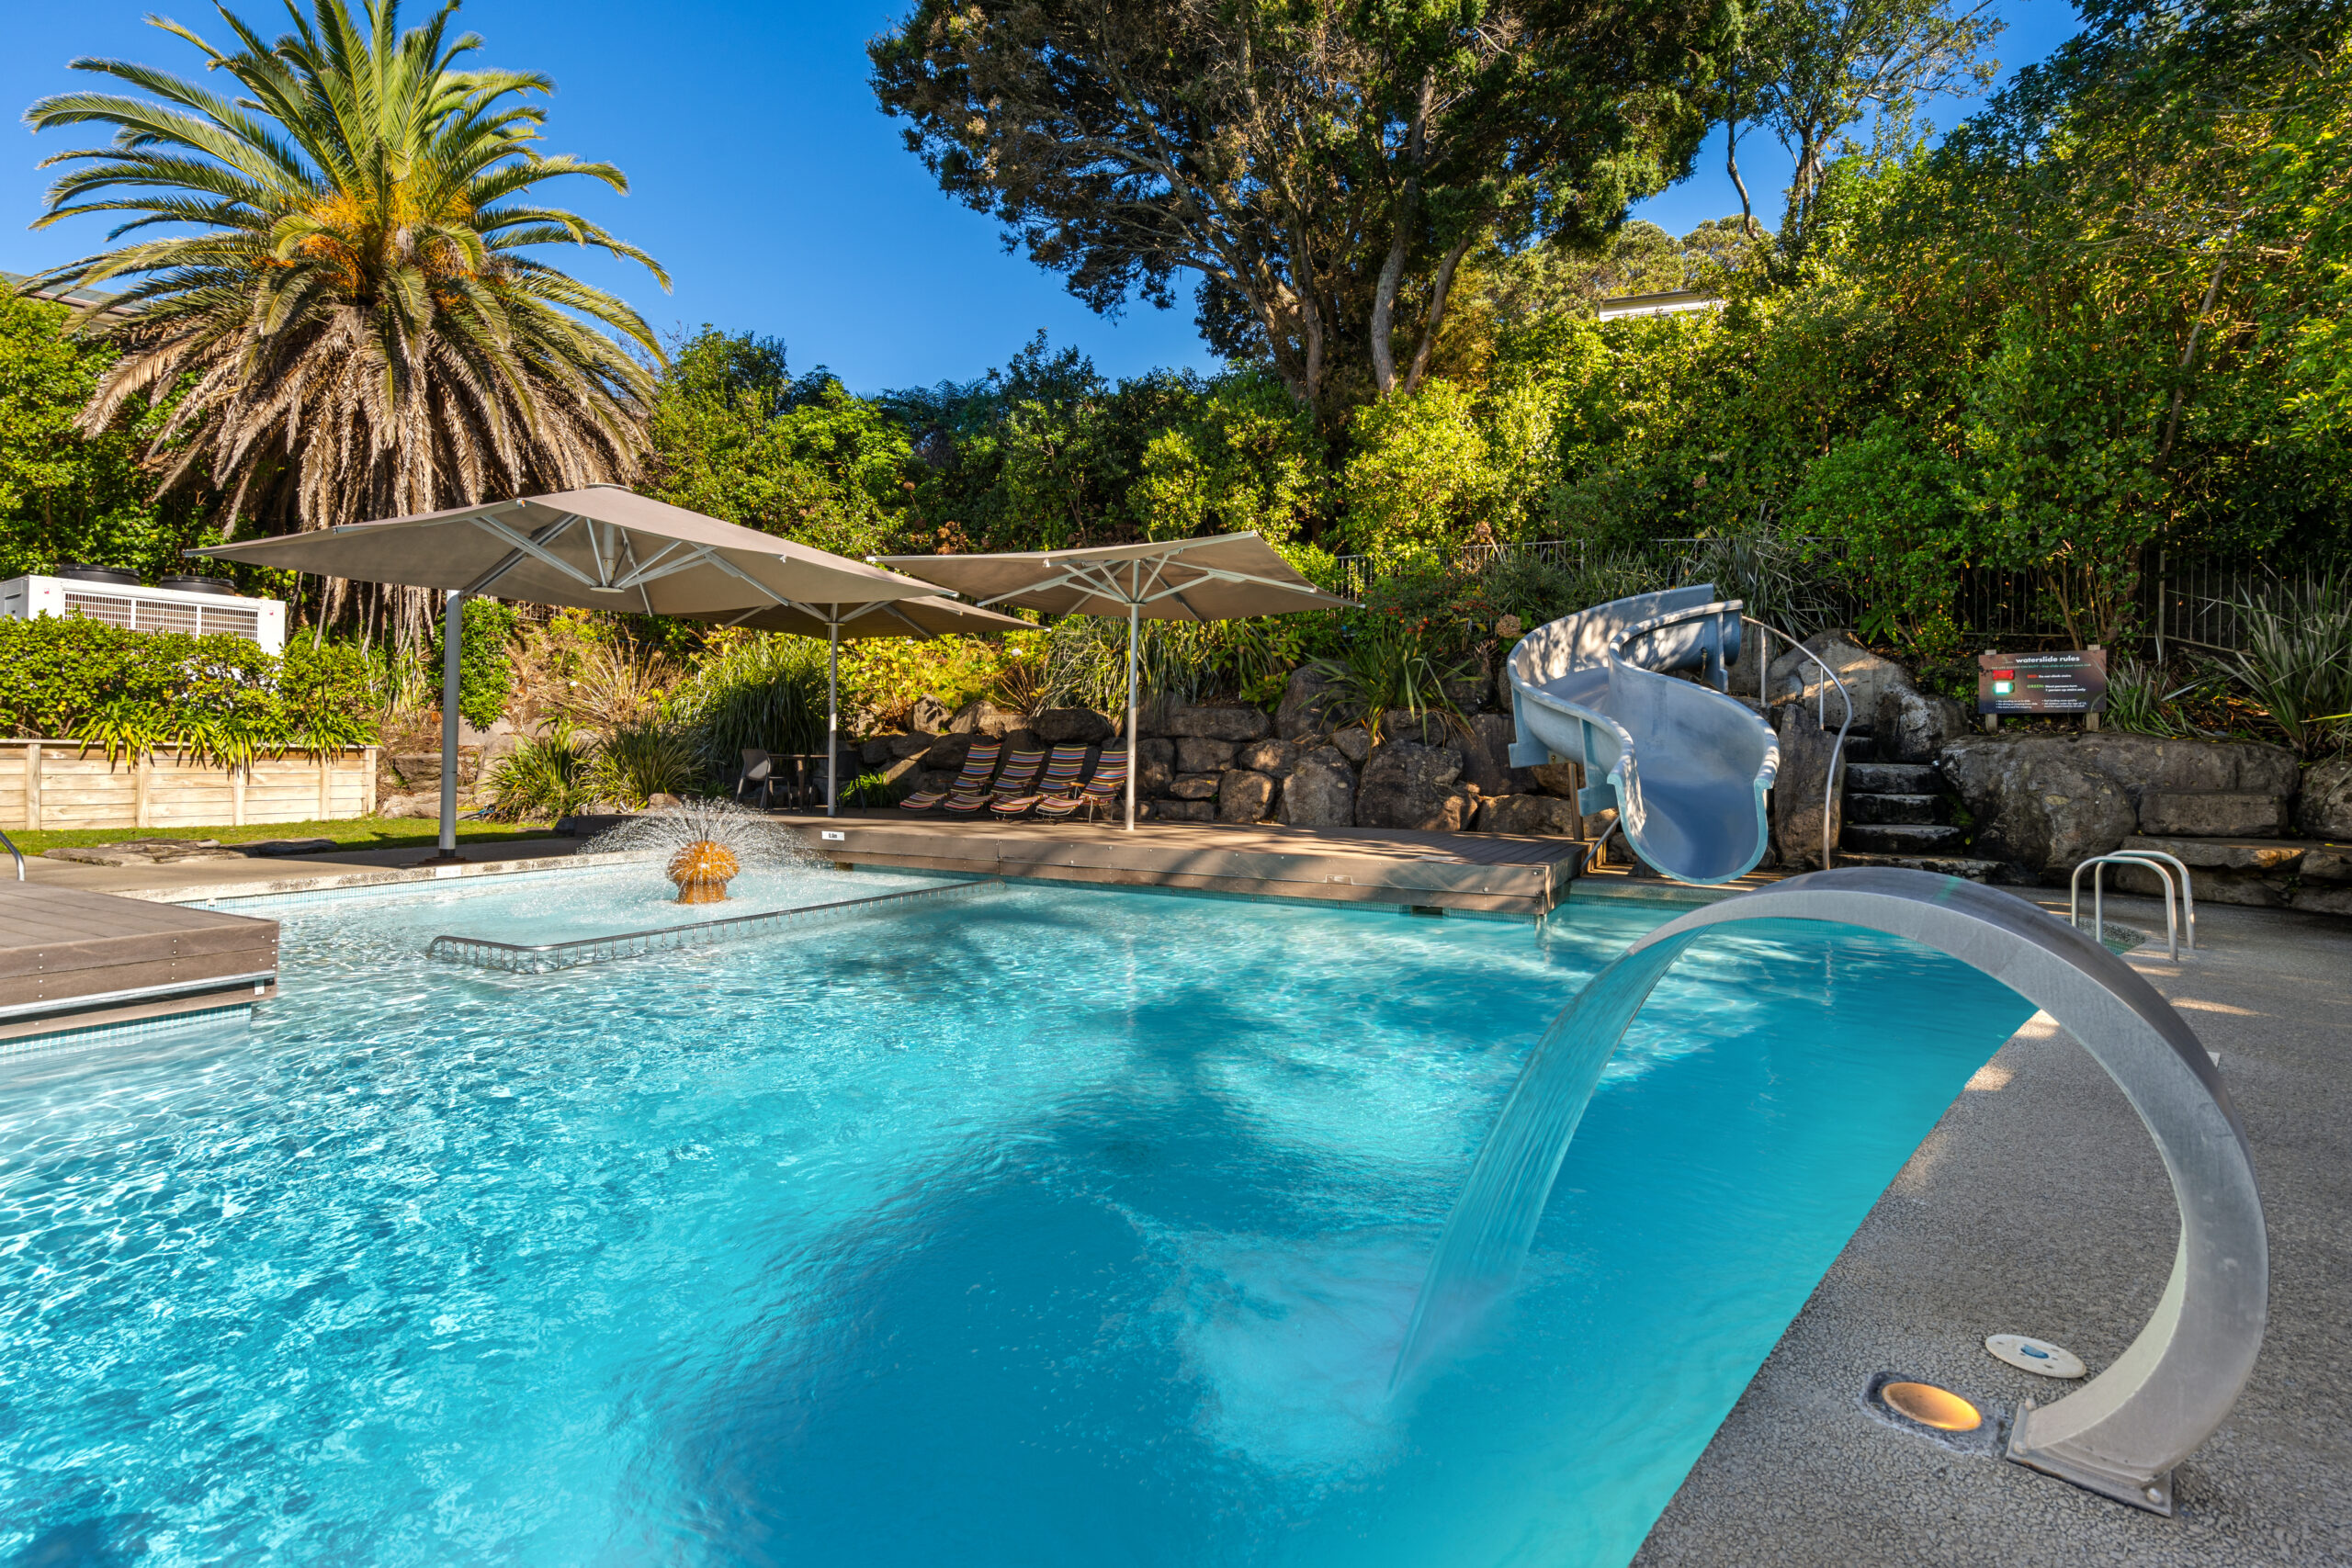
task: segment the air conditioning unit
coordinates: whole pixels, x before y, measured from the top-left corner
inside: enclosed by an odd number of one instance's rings
[[[0,581],[0,616],[20,619],[78,615],[128,629],[145,632],[168,631],[204,635],[233,634],[254,641],[272,655],[282,655],[285,642],[285,602],[241,596],[220,580],[191,577],[164,579],[162,585],[147,586],[131,573],[104,569],[66,569],[68,575],[30,575]]]

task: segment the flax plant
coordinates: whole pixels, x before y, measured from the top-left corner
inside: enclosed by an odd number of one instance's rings
[[[59,152],[44,163],[62,169],[37,228],[95,212],[122,215],[108,242],[138,237],[40,275],[33,287],[127,289],[80,312],[74,328],[121,348],[79,417],[85,434],[103,432],[135,396],[169,405],[146,451],[164,490],[202,479],[228,497],[223,518],[311,528],[633,476],[659,344],[636,310],[528,254],[545,244],[589,245],[664,274],[651,258],[580,215],[537,203],[537,186],[577,175],[626,193],[627,177],[612,164],[536,150],[551,80],[535,72],[463,68],[481,39],[448,34],[454,2],[402,32],[396,0],[313,0],[307,16],[288,4],[291,29],[273,41],[223,7],[232,47],[217,47],[185,26],[154,17],[152,23],[198,49],[229,90],[126,60],[78,59],[74,67],[126,84],[145,96],[90,90],[41,99],[26,115],[33,129],[112,126],[111,145]]]

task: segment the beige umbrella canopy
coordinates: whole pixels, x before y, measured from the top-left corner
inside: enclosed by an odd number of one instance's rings
[[[841,609],[899,600],[934,600],[932,584],[640,496],[616,486],[599,486],[193,550],[189,554],[326,576],[446,591],[441,812],[438,860],[454,860],[461,605],[465,597],[482,594],[571,607],[732,621],[768,613],[803,614],[819,625],[841,621]]]
[[[752,608],[822,603],[856,603],[932,593],[933,587],[869,565],[643,497],[616,486],[594,487],[210,547],[193,554],[322,575],[589,609],[722,619]]]
[[[1054,614],[1081,614],[1127,619],[1128,761],[1125,826],[1134,828],[1137,775],[1136,663],[1136,624],[1143,618],[1203,622],[1321,608],[1352,608],[1354,602],[1329,593],[1305,578],[1255,532],[1200,538],[1054,551],[976,555],[880,557],[876,560],[944,586],[982,605],[1007,604]]]

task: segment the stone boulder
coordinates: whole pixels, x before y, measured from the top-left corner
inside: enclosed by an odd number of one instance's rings
[[[927,769],[952,773],[961,768],[966,761],[975,739],[971,731],[949,733],[940,737],[922,755],[922,765]]]
[[[1084,707],[1046,708],[1029,721],[1029,728],[1049,745],[1086,744],[1096,745],[1108,741],[1116,732],[1116,725],[1110,717],[1095,710]]]
[[[1461,731],[1452,716],[1434,711],[1416,715],[1403,709],[1385,709],[1382,716],[1382,733],[1384,741],[1407,741],[1431,747],[1457,745]]]
[[[2352,841],[2352,753],[2347,753],[2312,766],[2302,779],[2297,822],[2301,831],[2311,838],[2340,841]]]
[[[1137,795],[1148,798],[1165,795],[1174,776],[1173,743],[1165,738],[1147,737],[1138,739],[1136,750]]]
[[[2188,866],[2191,892],[2198,902],[2274,908],[2288,904],[2294,890],[2294,879],[2309,857],[2301,844],[2275,840],[2235,840],[2135,835],[2124,840],[2123,850],[2146,849],[2168,853]],[[2163,881],[2154,871],[2133,865],[2111,864],[2105,870],[2108,887],[2156,897],[2163,897]]]
[[[1280,820],[1292,827],[1346,827],[1354,823],[1357,777],[1345,754],[1336,747],[1325,746],[1303,753],[1283,783],[1279,804]]]
[[[1515,793],[1499,759],[1488,750],[1484,739],[1474,725],[1468,734],[1456,733],[1450,742],[1463,756],[1463,782],[1476,788],[1482,795],[1499,796]]]
[[[1181,773],[1213,773],[1232,766],[1236,747],[1234,741],[1183,735],[1173,741],[1176,771]]]
[[[1266,714],[1253,707],[1230,705],[1177,705],[1169,709],[1164,725],[1165,733],[1172,737],[1213,739],[1237,743],[1263,738],[1271,728]]]
[[[985,698],[978,698],[967,704],[948,718],[944,728],[950,734],[977,735],[991,739],[1001,739],[1024,726],[1023,716],[1001,709]]]
[[[2138,822],[2142,833],[2213,838],[2276,837],[2285,830],[2288,818],[2288,800],[2281,795],[2232,791],[2175,791],[2150,789],[2143,792],[2139,801]]]
[[[1208,822],[1216,820],[1216,803],[1209,799],[1163,799],[1150,802],[1143,813],[1154,819],[1172,821]]]
[[[1450,747],[1432,747],[1410,741],[1391,741],[1374,750],[1359,781],[1355,822],[1361,826],[1441,830],[1460,825],[1460,810],[1453,789],[1462,773],[1461,753]]]
[[[888,755],[892,758],[920,757],[926,754],[942,739],[937,733],[929,731],[912,731],[906,734],[885,738],[888,748]]]
[[[1270,816],[1280,786],[1277,780],[1264,773],[1236,767],[1220,774],[1216,801],[1216,820],[1223,823],[1244,824],[1260,822]]]
[[[1331,676],[1309,663],[1294,668],[1274,717],[1274,733],[1283,739],[1296,741],[1322,732],[1326,723],[1325,711]]]
[[[1369,733],[1360,726],[1351,726],[1336,732],[1331,738],[1331,744],[1339,750],[1351,765],[1361,768],[1368,759],[1372,747]]]
[[[1170,797],[1182,800],[1210,800],[1218,795],[1221,774],[1216,773],[1178,773],[1168,784],[1166,792]]]
[[[1236,767],[1266,774],[1277,779],[1287,777],[1302,754],[1301,748],[1289,739],[1269,739],[1243,745],[1232,759]]]
[[[1778,719],[1779,771],[1770,795],[1770,823],[1773,847],[1782,867],[1816,869],[1821,865],[1825,809],[1830,813],[1829,840],[1834,845],[1842,832],[1842,800],[1827,794],[1829,772],[1837,757],[1837,732],[1820,728],[1811,703],[1782,706]]]
[[[927,732],[935,734],[944,729],[949,717],[948,709],[935,695],[926,694],[916,700],[909,713],[907,728],[910,732]]]
[[[1873,724],[1883,696],[1889,691],[1911,691],[1912,684],[1902,666],[1861,648],[1846,631],[1833,629],[1806,639],[1804,645],[1835,671],[1854,704],[1854,721],[1857,728]],[[1802,702],[1809,711],[1815,709],[1817,691],[1827,684],[1817,664],[1775,638],[1775,648],[1782,649],[1770,664],[1770,705]],[[1833,733],[1842,718],[1842,707],[1835,686],[1827,686],[1825,721]]]
[[[2064,737],[1964,737],[1947,746],[1935,765],[1977,824],[1973,853],[1979,858],[2012,863],[2040,874],[2044,881],[2062,882],[2082,860],[2115,850],[2138,826],[2132,792],[2093,762],[2098,760]]]
[[[1482,784],[1482,792],[1492,794],[1519,794],[1532,792],[1536,787],[1532,769],[1510,766],[1509,756],[1510,747],[1516,739],[1515,723],[1511,713],[1506,712],[1484,713],[1472,716],[1471,727],[1487,753],[1501,772],[1503,782],[1500,787],[1490,791]]]
[[[1538,791],[1574,802],[1584,785],[1585,773],[1581,764],[1571,762],[1555,762],[1538,765],[1523,771],[1529,773]],[[1605,773],[1592,781],[1597,783],[1605,778]]]
[[[2022,742],[2071,747],[2083,764],[2098,771],[2127,790],[2136,808],[2146,790],[2167,792],[2223,791],[2291,797],[2300,786],[2300,769],[2294,755],[2281,748],[2256,742],[2224,742],[2154,737],[2118,732],[2103,732],[2075,736],[2019,737]]]
[[[1481,799],[1476,820],[1476,831],[1520,835],[1577,836],[1582,823],[1572,803],[1550,795],[1536,794],[1521,794]]]
[[[921,756],[893,759],[872,770],[882,777],[893,801],[901,800],[915,791],[918,780],[924,772]]]
[[[1874,716],[1877,760],[1902,762],[1930,762],[1946,745],[1970,731],[1969,715],[1959,703],[1945,697],[1917,692],[1907,685],[1883,685]],[[1857,713],[1858,724],[1872,722],[1871,715]]]

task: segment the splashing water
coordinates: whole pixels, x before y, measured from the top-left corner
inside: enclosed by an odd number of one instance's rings
[[[1524,1263],[1563,1160],[1606,1066],[1634,1015],[1675,959],[1701,934],[1695,931],[1612,961],[1558,1015],[1527,1061],[1485,1143],[1448,1220],[1412,1313],[1389,1381],[1392,1394],[1404,1386],[1436,1349],[1469,1330],[1512,1285]]]
[[[615,855],[643,859],[666,868],[701,844],[716,844],[731,854],[740,869],[791,870],[812,869],[824,863],[797,836],[759,812],[723,799],[694,799],[636,816],[583,843],[580,852],[584,855]]]

